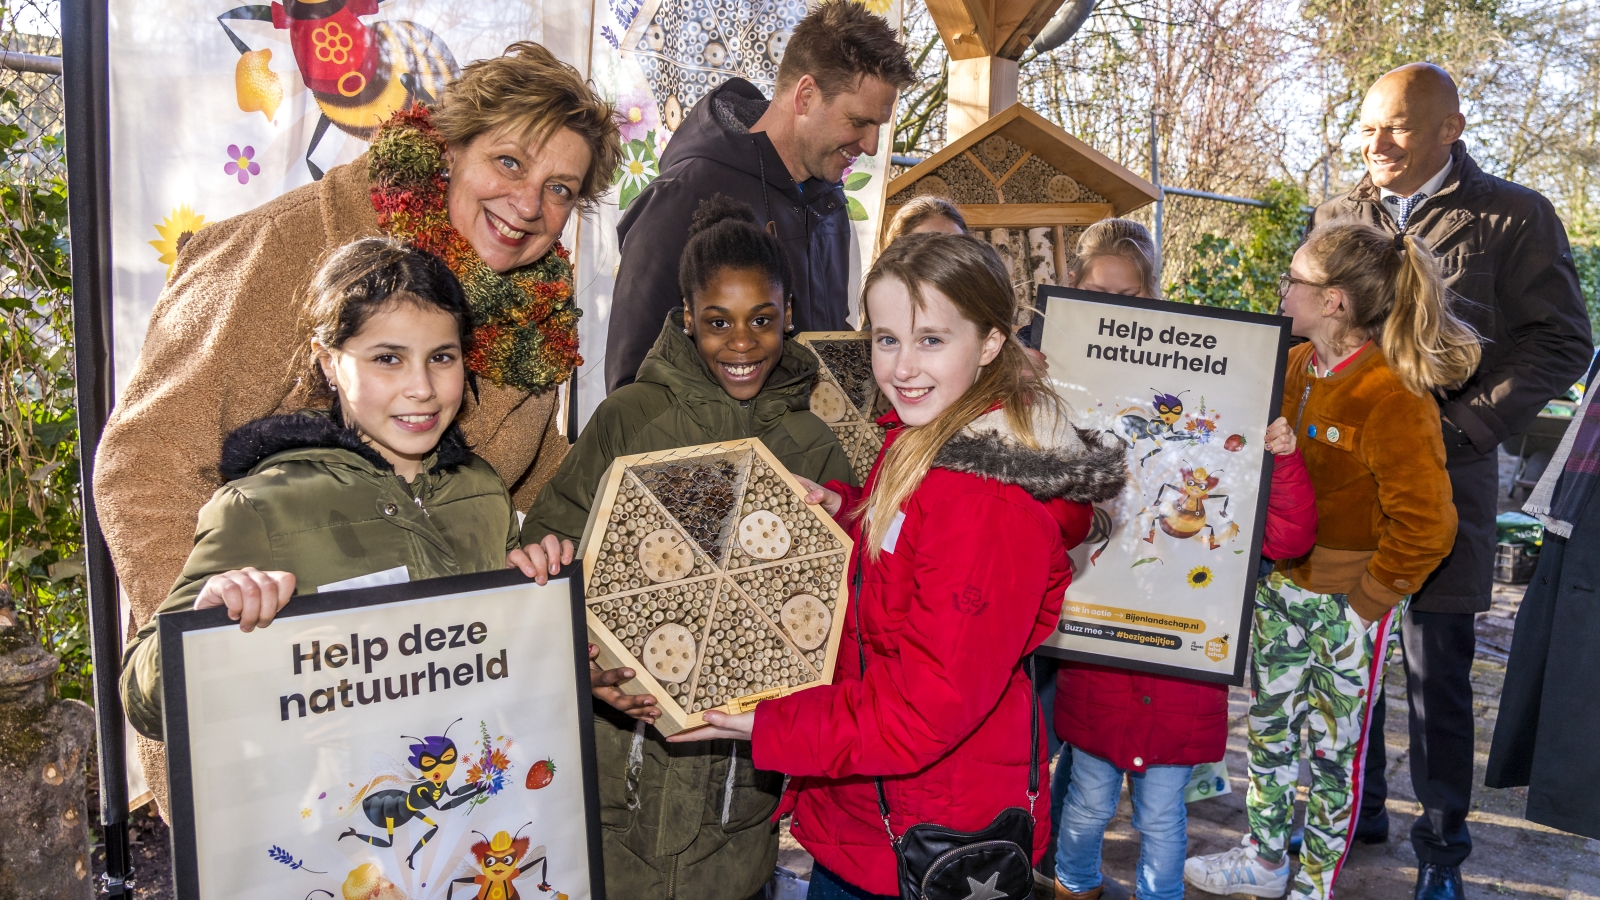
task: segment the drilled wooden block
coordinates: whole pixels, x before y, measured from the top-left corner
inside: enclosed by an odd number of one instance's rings
[[[1028,151],[1001,135],[997,134],[984,139],[975,147],[975,154],[985,167],[998,179],[1003,179],[1022,156]]]
[[[746,711],[762,700],[831,680],[847,597],[843,565],[852,543],[822,509],[804,504],[804,490],[759,441],[745,440],[618,458],[607,471],[592,507],[581,546],[589,631],[605,668],[629,667],[639,675],[620,687],[629,694],[653,693],[663,713],[656,725],[665,735],[702,725],[705,710]],[[762,585],[761,599],[751,596],[744,585]]]

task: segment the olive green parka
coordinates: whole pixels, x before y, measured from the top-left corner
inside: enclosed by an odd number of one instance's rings
[[[193,548],[176,583],[156,614],[132,638],[124,652],[120,686],[127,717],[139,732],[156,741],[163,736],[161,665],[156,629],[159,613],[190,609],[210,576],[247,567],[292,572],[296,577],[295,595],[315,593],[320,587],[404,566],[409,581],[505,568],[506,552],[516,546],[517,521],[507,489],[492,467],[469,450],[459,429],[453,424],[410,484],[351,430],[339,426],[323,412],[307,412],[262,418],[237,429],[225,439],[220,469],[226,482],[200,510]]]
[[[784,776],[752,768],[749,742],[720,741],[669,745],[651,728],[635,742],[635,721],[597,701],[595,719],[607,896],[648,900],[747,900],[771,878],[777,857],[777,826],[773,821]],[[784,341],[784,355],[759,394],[744,404],[725,393],[688,336],[684,335],[681,309],[672,312],[633,383],[618,389],[602,402],[561,466],[530,509],[521,532],[523,543],[535,543],[550,533],[575,542],[580,539],[603,474],[616,457],[736,439],[756,437],[793,473],[821,483],[833,480],[856,483],[848,458],[833,432],[809,410],[809,396],[819,367],[813,353],[793,340]],[[630,754],[637,744],[633,785],[629,786]]]

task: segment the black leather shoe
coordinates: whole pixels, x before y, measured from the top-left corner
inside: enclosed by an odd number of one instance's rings
[[[1465,895],[1459,867],[1430,864],[1426,864],[1419,871],[1414,900],[1464,900]]]
[[[1370,845],[1386,843],[1389,835],[1389,820],[1386,810],[1382,810],[1376,816],[1359,818],[1352,838],[1357,842]]]

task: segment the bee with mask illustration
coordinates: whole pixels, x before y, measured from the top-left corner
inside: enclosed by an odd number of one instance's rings
[[[360,834],[353,826],[339,836],[339,841],[349,836],[383,849],[392,846],[395,829],[415,819],[429,826],[407,856],[407,865],[415,869],[414,858],[437,833],[440,826],[427,815],[428,810],[446,811],[458,807],[485,792],[487,787],[471,782],[453,790],[447,784],[459,762],[459,749],[447,736],[448,728],[446,734],[412,739],[419,742],[410,745],[409,763],[420,774],[406,790],[391,788],[375,790],[379,785],[400,780],[394,775],[380,774],[361,788],[347,806],[350,811],[359,800],[363,812],[372,824],[385,830],[384,836]]]
[[[472,884],[477,886],[473,900],[520,900],[520,895],[514,883],[517,877],[535,866],[540,866],[540,878],[536,887],[539,892],[553,894],[554,900],[567,900],[567,895],[556,891],[548,882],[548,861],[544,845],[529,850],[530,839],[520,837],[520,830],[516,838],[501,830],[491,839],[476,831],[483,839],[469,848],[480,870],[478,874],[452,879],[445,900],[453,900],[454,886]]]

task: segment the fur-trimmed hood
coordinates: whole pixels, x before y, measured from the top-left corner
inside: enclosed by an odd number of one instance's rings
[[[1040,501],[1055,498],[1088,503],[1110,500],[1120,492],[1129,478],[1124,447],[1096,432],[1077,428],[1048,404],[1041,403],[1032,416],[1037,449],[1028,447],[1011,428],[1004,409],[997,408],[976,419],[943,446],[934,460],[934,466],[1018,485]]]
[[[224,481],[229,482],[249,475],[266,459],[288,451],[322,449],[342,450],[356,455],[382,472],[393,472],[392,465],[362,440],[357,432],[334,422],[328,411],[306,410],[292,414],[268,416],[245,424],[228,435],[223,442],[219,470]],[[458,425],[452,422],[445,431],[427,471],[434,474],[451,472],[468,463],[472,457],[471,450]]]

